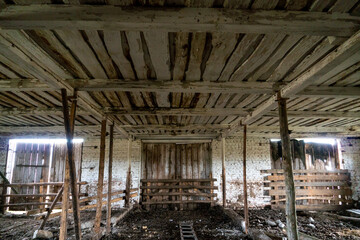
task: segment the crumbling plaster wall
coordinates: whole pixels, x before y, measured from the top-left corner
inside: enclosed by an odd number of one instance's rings
[[[6,162],[7,156],[8,142],[9,142],[8,138],[6,138],[0,137],[0,171],[4,174],[5,174]],[[2,182],[2,179],[0,179],[0,182]]]
[[[264,194],[265,192],[263,181],[265,176],[260,173],[260,170],[271,168],[269,139],[248,137],[247,142],[247,168],[248,198],[250,207],[261,207],[269,203],[270,198]],[[226,174],[227,204],[238,208],[243,205],[243,167],[242,149],[243,147],[242,138],[228,138],[226,141]],[[82,181],[86,181],[90,183],[86,191],[91,195],[96,195],[98,171],[100,140],[91,138],[84,141],[82,165]],[[344,160],[344,168],[349,169],[351,173],[353,193],[354,199],[358,200],[360,196],[359,188],[360,184],[360,139],[341,139],[343,162]],[[128,164],[127,156],[128,148],[128,140],[114,139],[114,146],[113,175],[113,190],[125,189],[126,176]],[[221,149],[221,141],[213,141],[212,146],[212,161],[213,177],[218,179],[215,185],[219,187],[218,192],[218,203],[222,204],[222,187],[221,176],[222,172]],[[131,151],[132,173],[132,187],[138,187],[140,175],[141,158],[140,149],[140,141],[133,141]],[[105,173],[104,186],[104,192],[107,192],[108,141],[107,140],[106,145]]]
[[[249,207],[261,207],[268,203],[270,199],[269,197],[264,195],[264,183],[263,185],[264,176],[260,174],[260,170],[267,169],[271,169],[270,148],[269,140],[260,138],[247,138],[247,155],[246,159],[247,167],[247,175],[248,197]],[[225,140],[225,158],[226,180],[226,203],[234,207],[239,207],[243,206],[243,142],[242,138],[230,138]],[[212,145],[213,176],[218,179],[217,184],[219,186],[218,195],[219,203],[222,203],[222,184],[221,180],[222,170],[222,162],[221,157],[222,151],[221,147],[222,147],[221,141],[214,141]]]
[[[346,169],[350,169],[352,189],[353,195],[353,199],[356,201],[360,201],[360,138],[345,138],[340,140],[342,156],[344,167]]]
[[[93,196],[97,194],[97,184],[98,180],[100,149],[100,138],[96,139],[91,138],[84,140],[83,146],[82,167],[81,180],[89,182],[87,186],[83,186],[81,190],[83,192],[87,192],[89,196]],[[128,140],[114,139],[113,165],[112,186],[112,191],[125,190],[126,179],[128,168]],[[136,188],[139,186],[140,158],[140,141],[133,141],[131,145],[131,161],[132,183],[132,188]],[[106,145],[105,160],[104,179],[103,192],[107,193],[108,171],[108,166],[109,142],[107,138]],[[120,201],[113,205],[122,205],[124,201]]]

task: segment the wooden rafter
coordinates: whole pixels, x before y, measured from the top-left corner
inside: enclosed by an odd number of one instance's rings
[[[360,60],[360,30],[336,49],[330,53],[320,61],[313,66],[290,83],[286,85],[279,90],[280,95],[284,98],[288,98],[293,96],[315,82],[321,82],[321,80],[327,79],[332,76],[335,75],[341,71],[341,66],[344,61],[352,61],[355,63]],[[235,122],[230,130],[225,131],[222,136],[230,136],[240,127],[240,123],[245,124],[250,124],[258,119],[268,112],[276,108],[277,94],[274,94],[266,101],[245,117]]]
[[[268,10],[270,11],[254,11],[229,9],[209,8],[164,8],[158,9],[138,8],[128,8],[108,6],[84,6],[38,5],[20,6],[8,5],[0,14],[0,28],[7,29],[61,29],[141,31],[158,30],[168,32],[176,32],[180,31],[184,32],[209,32],[213,31],[224,32],[249,33],[257,33],[261,34],[274,32],[288,34],[314,35],[331,36],[350,36],[359,29],[359,17],[353,16],[349,14],[312,12],[280,11]]]

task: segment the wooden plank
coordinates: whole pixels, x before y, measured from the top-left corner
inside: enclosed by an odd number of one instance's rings
[[[137,79],[147,79],[147,74],[148,68],[146,65],[144,57],[144,53],[142,41],[141,37],[140,32],[136,32],[132,31],[130,32],[126,32],[126,35],[127,41],[129,45],[129,51],[132,61],[134,65],[134,68],[136,72]]]
[[[144,36],[148,47],[153,67],[154,66],[156,74],[156,78],[159,80],[164,80],[171,79],[170,66],[169,40],[167,32],[162,32],[155,34],[152,32],[144,32]]]
[[[246,157],[247,139],[247,127],[245,124],[243,127],[243,184],[244,202],[244,209],[245,227],[245,231],[246,235],[248,233],[249,223],[248,201],[247,195],[248,197],[247,190],[247,181],[246,172],[247,174],[246,167]]]
[[[347,175],[321,175],[321,180],[325,180],[344,181],[349,179],[349,176]],[[300,180],[307,181],[305,180],[312,181],[317,181],[319,180],[319,176],[315,175],[294,175],[294,180],[296,181]],[[284,176],[283,175],[279,176],[275,176],[268,176],[268,180],[273,181],[282,181],[284,180]]]
[[[121,32],[119,31],[104,31],[104,41],[108,52],[115,63],[119,69],[122,75],[125,79],[135,79],[135,75],[131,65],[131,62],[126,58],[125,53],[122,46],[122,42],[127,40],[126,39],[125,34],[121,34]]]
[[[280,89],[280,93],[282,97],[288,97],[292,96],[301,91],[307,87],[315,81],[320,81],[320,80],[335,74],[340,71],[340,67],[345,61],[350,62],[354,60],[359,57],[359,54],[355,54],[360,50],[360,32],[358,32],[341,45],[334,51],[330,53],[320,61],[314,65],[309,70],[302,74],[297,78],[289,84]],[[263,103],[248,115],[248,116],[233,123],[233,127],[229,130],[224,132],[221,136],[228,136],[232,134],[237,130],[240,121],[244,124],[250,123],[260,118],[264,114],[269,111],[276,107],[277,94],[273,94],[267,101]]]
[[[348,187],[349,185],[349,183],[345,181],[337,181],[321,182],[321,180],[323,180],[320,176],[317,181],[320,181],[318,182],[313,181],[309,182],[302,182],[294,181],[295,187],[338,187],[336,186],[344,187]],[[285,183],[283,182],[270,182],[269,185],[270,187],[274,187],[285,186]],[[349,178],[348,180],[350,180]]]
[[[334,195],[347,195],[351,196],[352,192],[350,188],[346,188],[348,189],[295,189],[295,195],[300,196],[304,195],[309,196],[315,196]],[[285,189],[283,190],[269,190],[269,194],[272,195],[280,195],[284,196],[286,195],[286,191]]]
[[[108,176],[108,183],[107,210],[107,215],[106,230],[107,234],[110,234],[111,230],[111,206],[112,186],[112,171],[113,151],[113,143],[114,129],[114,125],[110,125],[109,145],[109,149]]]
[[[211,200],[184,200],[182,201],[158,201],[146,202],[142,202],[143,205],[149,205],[154,204],[158,205],[173,204],[177,204],[184,203],[182,204],[197,203],[211,203]]]
[[[196,81],[200,80],[201,76],[201,68],[200,68],[202,61],[202,59],[206,41],[206,33],[202,32],[197,32],[192,34],[191,45],[188,67],[188,68],[186,72],[186,80],[190,82],[192,81]]]
[[[100,149],[99,166],[98,182],[97,189],[97,197],[96,210],[96,214],[94,224],[94,230],[93,230],[95,235],[99,235],[100,233],[100,227],[102,211],[101,209],[102,207],[102,199],[104,172],[105,152],[105,145],[106,129],[106,125],[107,121],[108,120],[104,119],[102,120],[101,129]]]
[[[280,122],[280,131],[282,146],[282,157],[283,161],[282,163],[284,171],[284,176],[285,187],[286,191],[284,190],[286,197],[286,218],[287,234],[289,238],[295,240],[299,239],[298,234],[297,222],[296,209],[295,191],[293,171],[290,144],[290,138],[289,133],[287,116],[286,99],[282,98],[280,94],[278,96],[279,122]]]
[[[180,33],[176,33],[175,42],[175,60],[173,70],[173,80],[177,80],[180,81],[184,80],[186,65],[188,56],[189,40],[189,33],[179,32]]]
[[[212,33],[212,47],[210,55],[206,63],[205,69],[202,78],[206,81],[216,81],[219,77],[228,59],[235,47],[238,39],[238,35],[233,33]]]
[[[226,151],[225,138],[222,138],[221,141],[221,150],[222,168],[222,190],[223,206],[225,209],[226,205],[226,170],[225,163]]]
[[[144,182],[162,183],[174,183],[191,182],[213,182],[218,180],[213,178],[211,179],[192,179],[186,178],[188,179],[142,179],[139,181]]]
[[[131,156],[132,140],[128,140],[128,150],[127,154],[128,162],[128,168],[126,182],[125,202],[125,206],[128,207],[129,207],[130,201],[130,196],[131,180]]]
[[[85,31],[86,35],[91,46],[104,69],[108,77],[109,78],[113,79],[118,77],[116,70],[113,64],[113,61],[106,50],[104,45],[97,31],[93,30],[89,30]]]
[[[295,174],[300,174],[307,173],[309,174],[313,173],[320,174],[318,173],[329,174],[346,173],[347,173],[350,171],[346,169],[334,169],[330,170],[314,169],[294,169],[293,172]],[[282,169],[267,169],[265,170],[260,170],[262,174],[263,173],[282,173],[285,171]]]
[[[165,186],[141,186],[140,189],[177,189],[181,188],[186,189],[193,189],[191,188],[200,189],[218,189],[218,187],[216,186],[211,187],[211,186],[192,185],[175,185],[171,186],[167,185]]]
[[[58,30],[56,32],[61,39],[62,39],[65,44],[76,56],[91,74],[95,78],[108,78],[104,70],[99,62],[96,57],[94,53],[87,44],[83,38],[80,32],[76,30]]]
[[[75,161],[74,156],[73,145],[72,141],[73,141],[75,117],[77,104],[77,94],[75,90],[73,97],[69,116],[68,99],[66,88],[61,90],[62,97],[62,101],[64,117],[64,121],[67,143],[67,159],[69,166],[70,185],[71,189],[72,199],[72,206],[74,210],[73,212],[75,229],[75,235],[77,240],[81,240],[81,230],[80,215],[78,197],[78,192]]]
[[[151,9],[138,7],[129,9],[117,8],[110,6],[91,6],[73,5],[69,6],[35,5],[24,6],[16,5],[6,5],[6,11],[1,12],[0,16],[1,20],[0,27],[3,29],[54,29],[109,30],[137,31],[156,30],[171,32],[187,31],[194,32],[201,31],[205,32],[220,31],[244,33],[271,33],[275,32],[287,34],[345,36],[351,36],[359,27],[358,18],[345,14],[336,14],[315,12],[277,11],[250,11],[234,9],[202,8],[181,8],[175,9],[171,8]],[[268,19],[272,19],[272,24],[267,24]],[[92,16],[96,16],[95,20]],[[252,5],[255,7],[256,3]]]
[[[281,34],[266,34],[261,41],[255,50],[249,57],[249,58],[240,65],[234,72],[230,78],[230,81],[241,81],[247,78],[247,76],[257,69],[260,66],[267,60],[281,42],[284,39],[285,35]]]

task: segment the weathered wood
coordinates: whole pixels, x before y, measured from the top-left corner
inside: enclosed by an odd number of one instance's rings
[[[249,225],[249,216],[248,209],[247,186],[246,167],[246,145],[247,147],[246,140],[247,142],[246,130],[247,126],[245,125],[242,127],[244,128],[243,131],[243,183],[244,201],[244,209],[245,227],[245,231],[246,235],[248,233]]]
[[[286,192],[286,210],[287,230],[288,238],[295,240],[299,239],[298,235],[296,210],[295,189],[293,175],[292,161],[291,157],[290,140],[287,117],[286,99],[282,98],[280,94],[278,96],[279,122],[280,122],[280,131],[282,146],[282,155],[284,172],[284,176]]]
[[[49,218],[52,211],[60,198],[63,194],[64,186],[62,186],[58,193],[57,193],[55,198],[48,209],[47,208],[47,213],[41,224],[39,228],[39,230],[43,229],[48,219]]]
[[[79,204],[76,170],[74,155],[73,146],[74,125],[75,121],[77,102],[77,94],[75,90],[73,95],[72,102],[70,111],[70,115],[69,117],[68,98],[66,89],[61,89],[64,118],[64,123],[67,142],[67,160],[69,164],[69,168],[70,182],[72,198],[72,206],[74,210],[73,215],[74,216],[75,234],[77,240],[81,240],[81,228],[80,217]]]
[[[106,228],[107,234],[110,234],[111,230],[111,204],[112,184],[112,171],[113,151],[113,143],[114,129],[114,125],[110,125],[109,145],[109,154],[108,177],[108,189],[107,212],[107,219]]]
[[[132,140],[129,140],[128,143],[128,156],[127,154],[128,160],[128,168],[126,182],[125,202],[125,206],[128,207],[129,207],[130,201],[130,196],[131,178],[131,156]]]
[[[226,151],[225,146],[226,148],[225,142],[225,138],[222,138],[221,141],[221,147],[222,169],[222,193],[223,203],[223,207],[226,207],[226,177],[225,160]]]
[[[245,33],[260,33],[260,34],[277,32],[287,34],[316,35],[343,36],[351,36],[359,27],[359,18],[343,13],[300,12],[292,11],[253,11],[229,9],[211,8],[172,8],[150,9],[140,7],[128,9],[119,7],[115,8],[111,6],[84,6],[80,5],[54,6],[50,5],[31,5],[27,6],[11,5],[7,5],[5,9],[0,15],[0,27],[3,29],[64,29],[93,30],[141,31],[158,30],[168,32],[178,32],[182,31],[199,32],[210,32],[215,31]],[[271,19],[271,24],[267,23]]]
[[[210,186],[192,185],[175,185],[171,186],[168,185],[164,186],[141,186],[140,189],[177,189],[181,188],[186,189],[193,189],[191,188],[200,189],[218,189],[218,187],[216,186]]]
[[[69,167],[69,163],[66,158],[65,163],[64,183],[63,187],[64,186],[62,198],[62,210],[60,214],[61,216],[60,221],[60,225],[59,240],[66,240],[67,238],[67,221],[69,205],[70,179]]]
[[[291,97],[303,90],[315,81],[316,82],[326,79],[342,71],[345,64],[350,64],[359,60],[359,54],[358,54],[360,47],[360,32],[357,32],[335,50],[328,54],[320,61],[313,65],[310,69],[306,71],[290,83],[281,88],[279,91],[282,97]],[[260,118],[264,114],[270,111],[276,107],[277,94],[274,94],[244,118],[234,121],[233,126],[222,134],[223,137],[232,135],[239,127],[240,120],[244,124],[248,124]]]
[[[101,132],[100,147],[99,168],[97,194],[96,213],[94,225],[94,232],[97,236],[100,232],[100,228],[102,209],[102,200],[103,194],[102,196],[103,188],[104,171],[105,153],[105,144],[106,130],[106,126],[107,120],[103,118],[101,125]]]
[[[61,186],[66,182],[45,182],[41,183],[40,182],[36,183],[10,183],[5,185],[8,187],[17,187],[26,186]],[[81,185],[85,185],[89,183],[84,181],[83,182],[79,182],[76,184]]]
[[[164,183],[175,183],[192,182],[213,182],[217,180],[218,179],[210,178],[208,179],[141,179],[141,182],[147,182]]]

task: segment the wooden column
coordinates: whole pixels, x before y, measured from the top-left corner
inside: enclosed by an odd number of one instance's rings
[[[133,140],[129,139],[128,144],[128,169],[126,183],[125,203],[125,206],[128,207],[129,205],[130,200],[130,196],[131,178],[131,155],[132,141]]]
[[[70,112],[70,116],[68,109],[68,98],[66,88],[61,90],[62,95],[62,99],[63,111],[65,130],[67,141],[67,158],[69,174],[70,181],[69,184],[71,188],[72,200],[73,211],[75,230],[75,235],[77,240],[81,240],[81,233],[80,214],[78,196],[78,190],[75,164],[73,150],[73,143],[74,125],[76,113],[77,101],[77,93],[78,92],[74,91],[74,95],[72,98],[72,102]],[[64,191],[66,190],[64,187]]]
[[[114,122],[110,127],[109,146],[109,156],[108,175],[108,194],[107,199],[108,197],[107,204],[107,217],[106,230],[107,234],[110,234],[111,230],[111,201],[112,183],[112,170],[113,152],[113,140],[114,126]]]
[[[94,227],[94,231],[97,236],[99,238],[100,230],[101,217],[102,211],[101,212],[102,207],[103,185],[104,171],[105,151],[105,146],[106,128],[106,124],[107,120],[103,118],[101,125],[101,133],[100,150],[99,167],[97,192],[96,213]]]
[[[59,240],[66,240],[67,238],[67,220],[69,205],[69,188],[70,183],[69,164],[66,156],[65,168],[64,183],[63,187],[62,202],[62,210],[61,214],[60,227]]]
[[[243,182],[244,200],[244,209],[245,227],[245,231],[246,235],[248,233],[249,223],[248,204],[247,186],[246,167],[246,145],[247,137],[246,132],[247,134],[247,129],[246,125],[244,125],[243,138]]]
[[[225,138],[222,138],[222,156],[222,185],[223,183],[222,189],[223,205],[223,207],[226,207],[226,178],[225,161]]]
[[[287,111],[286,106],[286,99],[282,98],[279,93],[278,98],[279,119],[280,127],[280,133],[281,137],[282,149],[283,164],[285,184],[286,196],[286,209],[287,231],[288,239],[293,240],[298,240],[297,221],[296,212],[295,189],[294,185],[292,163],[290,145],[290,139],[288,127]]]

